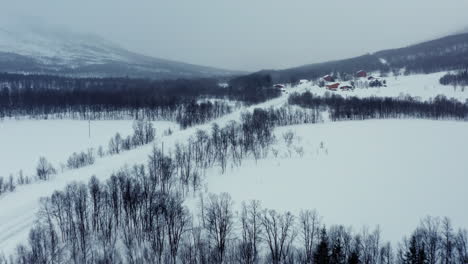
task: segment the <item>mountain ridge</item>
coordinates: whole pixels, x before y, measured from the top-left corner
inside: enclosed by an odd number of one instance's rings
[[[385,73],[393,72],[396,73],[404,70],[404,74],[425,73],[431,73],[439,71],[463,69],[468,67],[468,33],[454,34],[404,47],[392,49],[387,49],[354,57],[343,59],[309,64],[278,70],[262,70],[255,73],[260,74],[269,74],[275,82],[295,82],[301,79],[314,79],[327,74],[354,74],[357,70],[374,71],[379,71]]]
[[[79,77],[127,77],[161,79],[195,78],[208,77],[230,76],[245,73],[240,71],[228,70],[152,57],[125,49],[116,44],[102,38],[96,35],[79,33],[61,30],[47,29],[39,26],[18,28],[11,30],[0,26],[0,71],[6,72],[46,74]]]

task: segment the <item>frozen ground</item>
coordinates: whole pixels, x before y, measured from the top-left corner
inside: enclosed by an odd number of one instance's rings
[[[394,76],[384,78],[387,82],[388,87],[374,88],[357,88],[352,91],[341,91],[331,92],[323,88],[316,86],[312,86],[310,82],[299,85],[302,88],[307,89],[316,94],[322,95],[326,92],[340,94],[344,96],[349,96],[368,97],[372,96],[387,97],[396,97],[404,95],[409,95],[413,97],[417,97],[423,100],[427,100],[441,94],[449,98],[454,98],[464,103],[468,98],[468,86],[463,91],[462,87],[457,87],[455,90],[453,86],[444,86],[439,83],[439,79],[447,72],[439,72],[439,73],[403,76],[394,77]]]
[[[381,224],[385,239],[400,240],[402,234],[408,234],[416,225],[420,218],[429,214],[451,217],[455,225],[465,226],[468,221],[468,213],[460,208],[468,202],[464,188],[467,184],[468,158],[468,123],[412,120],[371,120],[320,124],[277,129],[279,139],[284,131],[291,129],[297,132],[303,140],[294,143],[296,147],[303,146],[305,154],[301,159],[292,149],[292,158],[283,157],[287,150],[283,143],[276,147],[282,150],[279,157],[261,161],[256,165],[252,162],[245,162],[242,168],[235,169],[222,176],[217,168],[209,172],[205,181],[208,192],[229,192],[239,206],[241,200],[262,199],[264,207],[296,211],[303,208],[316,208],[328,225],[337,223],[356,226]],[[54,190],[63,189],[70,181],[87,182],[93,174],[103,181],[113,172],[124,166],[145,163],[152,147],[149,145],[117,155],[100,159],[92,166],[57,174],[51,181],[20,187],[13,193],[0,197],[0,249],[7,253],[12,252],[18,242],[25,242],[39,205],[39,198],[50,195]],[[423,75],[418,77],[410,76],[400,77],[392,84],[393,80],[388,79],[389,87],[380,89],[356,90],[346,94],[397,96],[402,92],[425,98],[433,98],[442,90],[450,98],[454,87],[439,87],[437,75]],[[240,114],[245,109],[241,109],[207,124],[176,132],[172,135],[162,137],[158,133],[157,144],[164,140],[165,147],[169,148],[177,142],[184,142],[199,129],[208,129],[213,122],[223,124],[231,120],[239,120]],[[288,93],[280,97],[249,108],[279,106],[287,102]],[[322,94],[325,90],[306,83],[294,88],[290,92],[310,89]],[[82,142],[69,150],[73,152],[86,149],[89,145]],[[26,152],[30,149],[19,136],[16,140],[23,150],[19,153]],[[105,145],[116,130],[111,128],[110,134],[96,143]],[[456,97],[461,100],[468,97],[467,92],[455,91]],[[4,132],[2,127],[0,133],[8,136],[19,135],[17,131]],[[71,130],[65,129],[55,137],[67,137]],[[33,134],[42,128],[31,127],[25,135]],[[75,144],[76,138],[70,137],[63,144]],[[80,133],[87,137],[87,123]],[[132,126],[130,121],[124,131],[130,132]],[[10,142],[0,135],[1,142]],[[48,147],[57,145],[40,142]],[[38,155],[33,155],[34,166]],[[24,160],[20,154],[19,159],[22,165]]]
[[[89,148],[93,148],[96,150],[101,144],[106,150],[110,138],[118,132],[123,136],[131,135],[133,129],[132,127],[133,121],[129,120],[113,121],[91,121],[91,137],[89,137],[88,125],[88,121],[76,120],[4,120],[0,122],[0,176],[6,177],[12,172],[15,176],[21,169],[27,175],[33,174],[40,156],[44,156],[58,169],[60,163],[66,163],[66,159],[74,152],[85,151]],[[155,126],[158,132],[162,133],[158,126],[160,126],[165,129],[170,125],[168,122],[156,122]]]
[[[302,209],[316,209],[324,218],[326,225],[337,224],[351,225],[355,228],[380,226],[383,231],[383,239],[398,242],[401,238],[414,230],[420,219],[428,215],[450,217],[456,226],[467,227],[468,219],[468,211],[462,208],[468,203],[466,192],[468,184],[468,123],[444,121],[408,120],[372,120],[368,121],[355,121],[296,126],[278,129],[276,135],[281,142],[283,132],[292,129],[300,138],[291,149],[292,158],[284,158],[289,155],[284,143],[278,157],[259,161],[256,165],[254,161],[247,162],[240,168],[230,170],[224,175],[219,175],[216,170],[209,173],[206,182],[206,189],[213,193],[229,192],[238,207],[242,201],[254,199],[262,201],[262,206],[283,211],[289,210],[297,213]],[[293,149],[301,145],[305,151],[302,159]]]

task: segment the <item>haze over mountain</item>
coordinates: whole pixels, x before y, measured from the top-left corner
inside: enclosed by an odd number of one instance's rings
[[[67,26],[78,31],[94,33],[116,43],[129,50],[156,57],[202,65],[236,70],[255,71],[263,69],[282,69],[307,64],[352,57],[380,50],[401,47],[447,35],[468,25],[468,1],[457,0],[437,1],[413,0],[378,1],[372,0],[351,1],[331,0],[297,0],[293,1],[261,0],[254,1],[248,0],[226,1],[213,0],[193,1],[164,1],[144,0],[137,3],[123,0],[88,0],[76,1],[50,0],[36,1],[26,0],[24,1],[3,1],[1,20],[11,20],[9,16],[16,17],[23,21],[29,21],[33,17],[51,24]]]
[[[0,25],[0,71],[11,72],[20,72],[50,74],[73,76],[120,77],[124,76],[159,79],[206,77],[222,76],[235,74],[236,72],[161,59],[143,55],[127,50],[94,34],[86,34],[74,32],[62,27],[39,25]]]

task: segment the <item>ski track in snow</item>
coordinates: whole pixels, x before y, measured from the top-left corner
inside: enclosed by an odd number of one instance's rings
[[[26,186],[19,186],[15,192],[0,197],[0,252],[7,254],[12,253],[19,242],[26,242],[29,231],[35,220],[40,198],[50,196],[54,190],[61,190],[68,184],[72,182],[87,182],[92,175],[96,175],[99,180],[104,181],[114,172],[126,165],[130,166],[137,164],[145,163],[148,155],[154,146],[148,145],[118,155],[105,157],[101,159],[97,159],[94,165],[79,169],[66,171],[55,176],[50,181],[37,183]],[[338,92],[339,94],[356,95],[360,97],[371,96],[399,96],[403,92],[426,99],[432,98],[443,92],[448,97],[453,97],[464,102],[468,96],[468,92],[456,91],[449,87],[441,87],[437,82],[442,73],[437,74],[400,77],[396,80],[392,77],[388,78],[389,87],[381,88],[357,89],[351,92]],[[155,145],[164,142],[165,147],[169,148],[178,142],[184,143],[198,129],[209,129],[214,122],[223,125],[232,120],[239,120],[242,112],[248,110],[252,110],[257,107],[263,108],[279,106],[286,104],[288,93],[279,97],[263,103],[239,110],[206,124],[174,132],[171,136],[157,137]],[[219,171],[214,169],[213,175],[207,175],[209,191],[217,192],[225,190],[225,186],[231,186],[233,179],[227,178],[230,172],[215,179]],[[266,167],[279,162],[267,160],[258,163],[266,166],[247,166],[247,170],[253,170],[256,175],[264,175],[265,171],[260,171],[260,167],[270,172],[276,168]],[[325,94],[324,88],[313,87],[310,83],[305,83],[293,88],[288,88],[289,92],[309,90],[318,94]],[[265,176],[255,178],[252,185],[258,187],[268,181]],[[233,193],[236,203],[251,198],[249,195],[243,196],[234,191]],[[275,206],[272,201],[265,197],[266,202],[265,206]],[[315,151],[315,145],[306,145],[314,149],[305,149],[306,152]],[[274,180],[272,184],[276,182],[279,186],[283,186],[285,182]],[[458,126],[468,127],[468,123],[457,123]],[[331,167],[336,163],[324,162]],[[293,167],[284,165],[288,168],[297,168],[294,162]],[[240,189],[251,190],[242,185]],[[346,219],[342,219],[341,223],[347,224]],[[280,128],[278,133],[288,128]],[[327,217],[326,212],[318,211]],[[335,126],[336,123],[323,125]],[[441,121],[423,121],[436,123]],[[295,191],[295,197],[301,194]],[[307,134],[300,135],[306,139]],[[307,192],[303,186],[300,190]],[[416,219],[408,219],[413,223]],[[280,204],[279,209],[285,209]],[[106,145],[107,141],[99,144]],[[311,202],[311,209],[315,208]],[[295,126],[289,128],[296,130]],[[286,160],[281,163],[288,164]],[[356,125],[362,124],[356,121]],[[326,137],[323,143],[327,143]],[[447,122],[451,124],[457,122]],[[276,197],[278,192],[274,192]]]

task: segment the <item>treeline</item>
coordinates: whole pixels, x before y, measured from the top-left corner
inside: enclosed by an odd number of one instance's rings
[[[108,119],[133,119],[166,120],[177,122],[183,127],[199,124],[226,114],[232,111],[232,107],[219,101],[213,103],[209,101],[198,103],[197,98],[204,96],[222,96],[222,91],[213,80],[198,80],[158,81],[151,81],[127,79],[75,79],[59,77],[30,76],[16,75],[14,79],[8,74],[3,78],[10,77],[0,82],[0,118],[23,117],[47,119],[53,118],[60,119],[66,118],[99,120]]]
[[[242,113],[240,122],[232,121],[222,127],[215,123],[211,127],[210,131],[201,130],[197,130],[194,136],[190,137],[185,144],[176,144],[173,154],[173,158],[180,167],[176,171],[180,174],[180,178],[187,189],[192,185],[194,189],[199,185],[200,175],[203,175],[206,169],[219,166],[223,173],[230,166],[240,166],[245,159],[252,158],[256,160],[266,157],[270,151],[270,147],[276,140],[273,132],[275,127],[295,124],[314,123],[322,121],[320,115],[314,111],[295,109],[288,107],[263,109],[257,108],[250,112],[246,112]]]
[[[231,108],[226,103],[218,102],[207,102],[199,103],[198,100],[204,98],[218,98],[245,102],[247,104],[260,102],[279,95],[278,91],[262,86],[255,86],[260,82],[250,80],[258,78],[246,77],[233,80],[229,88],[222,88],[215,79],[166,80],[160,81],[141,79],[117,78],[75,78],[39,75],[29,75],[0,73],[0,118],[26,116],[37,118],[111,119],[133,118],[138,119],[144,118],[152,120],[160,119],[177,121],[184,127],[204,122],[230,112]],[[266,83],[262,80],[260,84]]]
[[[225,193],[218,195],[211,194],[207,197],[200,197],[198,214],[192,213],[184,204],[184,196],[177,190],[175,182],[168,177],[170,170],[164,156],[158,154],[157,160],[149,160],[147,169],[142,165],[118,172],[103,184],[95,176],[86,184],[71,183],[62,191],[55,191],[51,197],[42,199],[38,222],[30,232],[28,242],[17,247],[15,253],[8,258],[0,256],[0,263],[203,263],[276,263],[353,264],[364,263],[375,264],[466,264],[468,260],[468,231],[464,229],[455,230],[448,218],[425,217],[417,228],[395,248],[390,243],[383,240],[379,228],[372,230],[365,228],[357,233],[350,227],[334,225],[327,228],[315,211],[305,210],[296,215],[264,209],[258,201],[243,202],[238,213],[230,196]]]
[[[445,85],[461,86],[462,87],[468,86],[468,70],[464,70],[454,73],[448,73],[445,75],[439,80],[440,84]]]
[[[329,110],[331,121],[350,120],[381,119],[384,118],[413,118],[436,119],[447,119],[466,120],[468,115],[468,104],[460,102],[454,99],[448,99],[444,96],[440,95],[429,101],[419,101],[409,96],[403,98],[379,97],[362,98],[354,97],[344,97],[335,94],[323,96],[316,96],[309,92],[305,92],[301,94],[295,93],[290,95],[288,100],[289,104],[312,109],[318,109]]]
[[[209,101],[207,102],[196,103],[195,101],[189,102],[191,103],[184,104],[179,107],[180,111],[175,111],[175,119],[174,121],[178,123],[182,129],[192,126],[205,123],[209,121],[220,117],[232,112],[232,107],[225,103],[215,102],[213,103]]]
[[[273,88],[273,83],[271,75],[260,72],[248,75],[238,77],[234,78],[229,81],[229,88],[231,92],[240,94],[238,100],[255,103],[259,103],[278,96],[281,95],[281,90]]]

